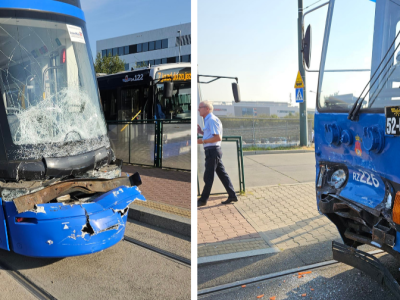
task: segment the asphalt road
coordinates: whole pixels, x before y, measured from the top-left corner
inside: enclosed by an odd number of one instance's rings
[[[308,153],[297,153],[275,154],[270,154],[252,155],[244,156],[244,167],[246,187],[253,187],[271,185],[283,184],[302,183],[315,181],[315,155],[313,151]]]
[[[116,245],[104,251],[90,255],[60,259],[43,259],[26,257],[2,250],[0,252],[0,262],[5,262],[13,269],[18,271],[38,286],[58,299],[186,299],[190,299],[190,279],[191,271],[190,267],[170,259],[162,255],[122,240]],[[190,258],[190,241],[185,237],[160,229],[136,222],[128,222],[125,235],[187,258]],[[36,299],[4,271],[0,269],[0,299],[16,299],[16,295],[23,299]]]
[[[312,270],[311,274],[307,274],[298,279],[298,273],[288,275],[262,282],[247,285],[244,287],[239,287],[224,291],[217,294],[212,294],[199,297],[199,299],[268,299],[275,296],[275,300],[286,299],[298,299],[331,300],[335,299],[340,300],[344,299],[361,300],[393,300],[397,299],[385,288],[383,288],[369,277],[362,272],[349,266],[340,263],[334,265]],[[382,260],[386,266],[397,264],[392,258],[385,254]]]

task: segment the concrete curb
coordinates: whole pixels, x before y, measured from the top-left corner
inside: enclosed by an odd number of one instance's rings
[[[219,262],[236,259],[255,256],[267,254],[277,253],[281,251],[275,247],[271,248],[261,249],[232,253],[224,254],[211,256],[199,257],[198,260],[198,265]]]
[[[243,151],[243,156],[253,155],[268,154],[281,154],[300,153],[307,153],[314,152],[314,150],[303,150],[299,149],[301,150],[266,150],[248,151]]]
[[[191,219],[169,213],[154,209],[138,205],[133,203],[129,205],[128,218],[148,224],[169,230],[189,237],[191,236]]]

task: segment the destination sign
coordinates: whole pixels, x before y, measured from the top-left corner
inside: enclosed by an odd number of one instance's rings
[[[173,69],[168,69],[160,71],[156,73],[156,79],[162,79],[160,80],[161,82],[168,81],[190,81],[191,79],[191,68],[177,68]]]

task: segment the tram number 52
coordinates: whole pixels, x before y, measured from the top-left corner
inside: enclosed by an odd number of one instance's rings
[[[366,184],[372,186],[372,185],[376,187],[377,189],[379,186],[379,182],[371,172],[371,174],[365,171],[359,170],[362,173],[354,172],[353,173],[353,180]]]
[[[392,135],[398,135],[400,130],[399,126],[400,124],[396,124],[397,118],[395,117],[388,117],[386,120],[386,133]]]

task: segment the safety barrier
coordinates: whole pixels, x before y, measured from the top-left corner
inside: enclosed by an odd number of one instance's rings
[[[116,157],[128,163],[142,165],[152,166],[162,168],[166,168],[186,170],[190,170],[191,166],[191,147],[190,134],[191,120],[176,120],[144,120],[122,121],[107,121],[107,129],[111,145],[115,152]]]
[[[236,192],[243,193],[245,192],[245,180],[243,162],[243,153],[242,136],[224,136],[222,139],[222,145],[221,145],[223,156],[222,160]],[[200,195],[204,185],[203,177],[205,168],[205,156],[204,152],[203,145],[198,145],[197,149],[198,151],[198,182],[197,180],[198,195]],[[210,194],[224,194],[227,192],[215,173],[214,183]]]

